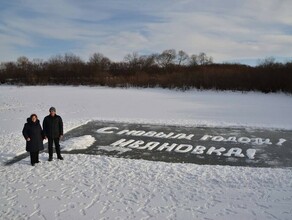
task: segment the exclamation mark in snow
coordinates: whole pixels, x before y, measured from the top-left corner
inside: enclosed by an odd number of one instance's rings
[[[254,149],[247,149],[247,152],[246,153],[249,159],[253,159],[256,157],[254,157],[256,153],[256,150]]]
[[[283,143],[286,142],[286,139],[280,138],[278,143],[275,145],[282,146]]]

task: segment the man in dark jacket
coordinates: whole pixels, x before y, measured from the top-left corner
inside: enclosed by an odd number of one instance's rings
[[[53,107],[52,106],[49,110],[50,114],[44,118],[43,125],[43,129],[45,137],[46,138],[48,139],[48,145],[49,157],[48,161],[52,161],[53,159],[53,142],[55,143],[55,147],[58,159],[63,160],[63,158],[61,155],[59,142],[63,135],[63,123],[62,118],[58,115],[56,113],[56,109]]]
[[[26,141],[26,151],[30,152],[31,165],[34,167],[35,163],[39,163],[39,151],[44,150],[43,141],[44,135],[39,121],[36,114],[32,114],[27,120],[27,122],[24,126],[22,133]]]

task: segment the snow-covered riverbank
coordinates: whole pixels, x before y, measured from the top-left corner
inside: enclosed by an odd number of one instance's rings
[[[131,160],[85,155],[66,155],[64,161],[47,162],[47,156],[44,152],[41,156],[41,163],[34,167],[29,166],[28,158],[11,166],[1,166],[0,188],[0,219],[147,219],[292,219],[292,169],[271,169],[217,166],[207,166],[188,164],[175,164],[137,160]],[[93,119],[166,124],[218,126],[241,126],[292,129],[292,96],[283,94],[273,94],[203,91],[190,91],[186,92],[157,89],[116,89],[100,87],[73,87],[51,86],[22,87],[0,86],[0,154],[2,162],[24,151],[24,142],[21,131],[27,117],[32,113],[37,113],[42,121],[50,106],[55,106],[64,120],[66,131]]]

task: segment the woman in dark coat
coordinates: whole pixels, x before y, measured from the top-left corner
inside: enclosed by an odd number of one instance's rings
[[[22,132],[24,137],[26,141],[26,151],[30,152],[31,165],[34,167],[35,163],[39,163],[39,151],[44,150],[43,140],[44,138],[43,131],[42,129],[39,121],[36,114],[32,114],[29,119],[28,117],[27,119],[27,123],[25,124]]]

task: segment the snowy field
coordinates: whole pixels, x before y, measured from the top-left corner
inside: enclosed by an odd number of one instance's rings
[[[292,169],[255,168],[185,164],[175,164],[137,160],[131,160],[88,155],[65,155],[65,161],[47,162],[47,153],[40,154],[41,163],[34,167],[30,166],[29,157],[11,166],[0,165],[0,219],[199,219],[292,219]],[[0,159],[2,163],[25,151],[25,141],[20,134],[27,117],[32,113],[36,113],[42,121],[50,106],[54,106],[63,118],[66,131],[94,119],[102,120],[195,126],[244,126],[274,129],[272,128],[292,129],[292,96],[283,94],[240,93],[235,92],[195,91],[182,92],[159,89],[117,89],[102,87],[65,87],[59,86],[26,87],[0,86]],[[90,146],[91,139],[87,137],[76,140],[69,140],[61,145],[67,148]]]

